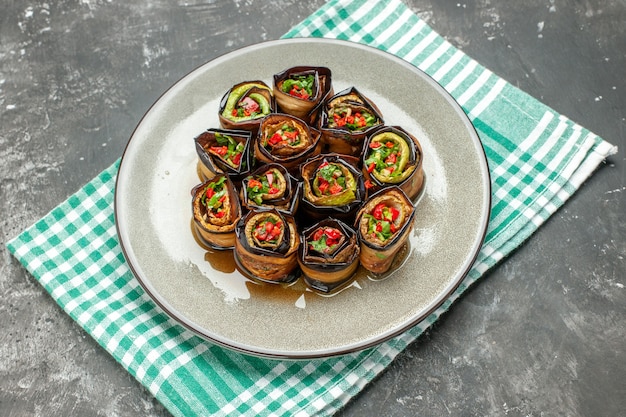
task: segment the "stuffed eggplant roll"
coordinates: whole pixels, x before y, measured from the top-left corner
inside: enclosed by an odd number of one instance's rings
[[[276,113],[263,118],[255,143],[255,157],[259,163],[279,163],[291,171],[297,170],[298,165],[307,159],[320,153],[321,148],[319,131],[310,127],[302,120],[291,115]]]
[[[304,275],[304,279],[308,286],[324,293],[329,293],[341,287],[352,279],[359,265],[359,254],[360,250],[356,232],[340,220],[328,218],[304,230],[301,234],[301,243],[298,261]]]
[[[282,165],[276,164],[267,164],[258,168],[250,175],[243,179],[240,191],[241,201],[243,206],[250,210],[275,208],[280,211],[293,216],[297,210],[301,196],[301,184],[292,177]]]
[[[351,155],[359,155],[363,147],[363,143],[367,134],[384,123],[382,116],[377,106],[355,88],[351,87],[331,97],[321,111],[320,127],[323,143],[327,148],[328,152],[332,152]]]
[[[391,266],[395,256],[406,242],[413,228],[415,209],[411,201],[399,187],[393,186],[383,189],[369,198],[357,214],[355,224],[360,241],[360,263],[366,269],[374,273],[379,274],[387,272]]]
[[[274,75],[273,93],[278,107],[281,112],[289,114],[304,120],[308,125],[315,125],[317,121],[321,107],[325,100],[333,94],[332,87],[332,78],[330,69],[324,67],[302,66],[296,66],[285,70],[279,73]]]
[[[274,100],[271,89],[268,85],[261,81],[247,81],[235,85],[228,91],[224,95],[220,103],[219,114],[220,126],[225,129],[238,129],[250,131],[256,133],[258,129],[261,119],[274,111]]]
[[[421,147],[417,139],[400,127],[394,126],[380,128],[366,139],[362,160],[365,179],[370,181],[373,186],[371,191],[375,192],[382,188],[392,185],[398,185],[407,195],[413,201],[419,194],[423,186],[424,176]]]
[[[239,183],[243,177],[249,174],[252,168],[252,155],[250,150],[250,146],[252,137],[251,132],[238,130],[209,129],[199,135],[194,140],[197,154],[199,159],[198,164],[198,170],[202,178],[206,180],[223,173],[227,174],[235,183]]]
[[[211,248],[220,250],[233,248],[235,243],[235,227],[241,216],[241,209],[238,197],[233,184],[225,174],[221,174],[194,187],[192,191],[192,211],[196,235],[201,242]]]
[[[234,253],[235,260],[242,273],[251,278],[269,282],[290,282],[297,279],[298,251],[300,240],[293,217],[281,213],[274,209],[269,210],[253,210],[240,220],[236,228],[236,237]]]
[[[336,154],[323,154],[309,160],[300,166],[300,174],[303,185],[303,194],[302,207],[311,220],[329,217],[333,217],[343,220],[349,219],[355,212],[364,199],[365,191],[362,174],[358,168],[358,159],[352,156]]]

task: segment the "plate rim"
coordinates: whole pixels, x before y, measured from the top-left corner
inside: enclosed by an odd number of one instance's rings
[[[467,276],[478,256],[486,238],[491,211],[492,191],[491,177],[486,152],[475,127],[461,106],[449,92],[428,74],[409,62],[393,54],[375,47],[347,40],[324,38],[310,38],[298,37],[265,41],[241,47],[213,58],[197,66],[183,75],[163,92],[158,97],[146,110],[131,133],[120,158],[114,191],[114,214],[116,231],[121,250],[130,271],[150,298],[173,320],[206,341],[244,354],[272,359],[291,359],[295,360],[325,358],[357,352],[382,344],[416,326],[427,318],[452,296]],[[446,285],[447,291],[441,292],[432,301],[429,308],[402,325],[382,333],[372,339],[350,344],[337,348],[294,352],[251,347],[231,340],[227,341],[211,334],[185,317],[170,308],[159,293],[151,286],[148,277],[143,277],[138,266],[133,263],[132,243],[124,241],[125,232],[121,227],[119,208],[122,171],[127,169],[126,156],[133,143],[133,139],[147,117],[163,98],[193,74],[207,66],[218,66],[221,62],[257,49],[279,46],[283,44],[306,43],[316,43],[341,45],[380,55],[408,69],[424,79],[450,104],[465,126],[477,151],[482,183],[484,187],[484,193],[480,201],[485,208],[481,213],[478,223],[480,230],[473,238],[475,242],[468,251],[472,255],[465,258],[457,276]]]

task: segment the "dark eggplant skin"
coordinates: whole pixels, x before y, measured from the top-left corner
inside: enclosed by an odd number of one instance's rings
[[[238,186],[242,179],[250,173],[254,167],[254,160],[252,150],[252,134],[250,131],[238,130],[209,128],[194,138],[195,149],[198,156],[198,169],[199,173],[204,180],[209,179],[221,174],[227,174],[232,181]],[[225,161],[209,152],[210,147],[217,145],[216,134],[226,135],[232,137],[236,142],[240,142],[244,144],[240,165],[237,169],[225,162]]]
[[[195,186],[191,192],[192,196],[191,205],[194,230],[197,238],[205,245],[213,249],[220,250],[225,250],[232,249],[235,244],[235,228],[242,215],[242,212],[235,186],[225,174],[220,174]],[[216,222],[211,222],[204,219],[206,210],[201,202],[203,194],[210,183],[218,181],[222,177],[226,177],[225,186],[227,190],[229,209],[228,215]]]
[[[361,157],[362,170],[365,180],[369,181],[370,187],[367,192],[373,193],[377,192],[383,188],[395,185],[399,186],[405,193],[411,201],[415,201],[423,189],[425,177],[423,166],[423,153],[421,145],[418,139],[413,135],[400,126],[382,126],[368,135],[364,143],[363,151]],[[405,142],[410,152],[406,167],[412,171],[408,177],[400,182],[395,182],[385,181],[381,177],[369,172],[365,162],[369,155],[369,147],[372,141],[381,136],[389,133],[399,135]]]
[[[397,186],[392,186],[381,190],[369,197],[362,207],[357,213],[355,220],[355,225],[359,238],[361,251],[360,254],[360,263],[366,269],[376,274],[382,274],[388,271],[391,266],[395,256],[407,241],[409,236],[413,229],[414,221],[416,210],[408,196]],[[367,220],[365,214],[370,214],[376,205],[383,202],[390,204],[400,208],[402,219],[397,230],[392,238],[385,242],[379,242],[367,235]]]
[[[306,284],[313,289],[325,293],[329,293],[338,289],[354,279],[359,263],[360,247],[357,232],[345,223],[335,218],[327,218],[309,227],[301,232],[301,244],[299,250],[298,261]],[[307,244],[318,230],[330,227],[337,230],[343,235],[336,249],[331,253],[327,254],[321,253],[313,249]]]
[[[301,119],[311,126],[316,126],[321,109],[326,100],[334,94],[332,83],[332,73],[330,69],[326,67],[312,66],[295,66],[284,70],[278,73],[273,75],[273,94],[275,98],[277,107],[277,111],[292,115]],[[295,97],[287,93],[282,90],[282,83],[287,79],[293,76],[314,74],[315,84],[315,94],[306,99]]]
[[[325,152],[356,156],[361,154],[363,147],[363,143],[367,135],[371,132],[384,124],[384,120],[381,112],[375,104],[354,87],[350,87],[341,91],[330,98],[328,100],[322,108],[319,121],[319,126],[322,136],[322,142],[325,148]],[[344,105],[354,108],[360,108],[364,109],[373,115],[376,119],[375,124],[366,128],[352,131],[346,127],[333,126],[332,116],[331,114],[339,105]]]
[[[359,159],[352,156],[332,153],[330,154],[321,154],[308,160],[300,166],[300,175],[303,185],[303,197],[300,206],[300,210],[306,213],[308,219],[314,221],[329,217],[333,217],[344,221],[348,221],[353,218],[356,211],[361,205],[366,197],[366,192],[362,173],[359,167]],[[354,198],[350,201],[340,205],[324,205],[319,203],[317,198],[314,193],[313,182],[318,169],[325,161],[342,165],[353,177],[355,181]]]
[[[282,165],[292,173],[297,172],[298,166],[309,158],[317,155],[321,152],[320,131],[311,127],[302,120],[293,116],[282,113],[273,113],[262,119],[258,133],[254,142],[254,154],[258,164],[277,163]],[[265,145],[276,129],[284,124],[288,124],[298,130],[302,136],[301,139],[304,142],[294,147],[284,147],[277,149],[269,149]]]
[[[234,85],[225,93],[220,102],[218,114],[220,125],[223,129],[240,130],[246,130],[255,134],[257,133],[262,119],[269,114],[275,112],[276,108],[275,99],[272,93],[272,90],[265,82],[258,80],[246,81]],[[253,117],[245,118],[247,117],[239,118],[233,117],[230,113],[233,109],[233,101],[235,105],[246,97],[252,97],[259,98],[260,95],[265,100],[267,108],[261,113]]]
[[[236,236],[234,250],[234,258],[241,273],[250,278],[266,282],[277,283],[291,282],[299,276],[297,256],[300,241],[295,220],[292,216],[286,215],[274,209],[268,210],[253,210],[247,213],[237,224],[235,231]],[[259,221],[263,221],[269,216],[280,220],[285,227],[282,237],[275,247],[261,247],[257,245],[252,235],[255,226]]]
[[[262,209],[269,209],[274,208],[281,212],[292,216],[296,215],[302,195],[302,183],[293,177],[285,167],[276,163],[271,163],[260,166],[243,179],[240,188],[240,199],[242,206],[249,210]],[[247,191],[247,185],[249,180],[261,175],[270,170],[278,170],[285,180],[285,189],[275,198],[269,198],[264,200],[259,204],[248,197]]]

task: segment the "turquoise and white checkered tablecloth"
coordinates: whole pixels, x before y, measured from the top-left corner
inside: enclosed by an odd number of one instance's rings
[[[417,66],[438,81],[461,105],[476,127],[487,155],[492,179],[492,211],[486,240],[470,273],[450,299],[422,323],[392,340],[364,351],[328,359],[293,361],[262,359],[237,353],[203,341],[172,320],[146,295],[126,264],[116,234],[113,210],[113,196],[118,163],[108,168],[44,217],[8,243],[9,250],[40,283],[71,317],[176,416],[214,415],[219,416],[329,416],[339,410],[461,296],[465,290],[524,241],[570,197],[603,160],[617,151],[615,147],[511,85],[454,47],[398,0],[370,1],[332,0],[288,32],[285,37],[326,37],[364,43],[394,54]]]

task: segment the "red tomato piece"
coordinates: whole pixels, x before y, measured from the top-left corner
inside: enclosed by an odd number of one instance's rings
[[[343,191],[343,187],[337,183],[335,183],[329,188],[329,192],[333,195],[337,194]]]
[[[378,203],[380,204],[376,205],[372,213],[373,217],[378,220],[382,220],[383,218],[383,209],[386,207],[384,203]]]

